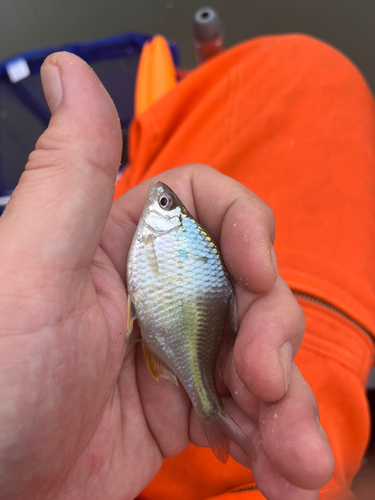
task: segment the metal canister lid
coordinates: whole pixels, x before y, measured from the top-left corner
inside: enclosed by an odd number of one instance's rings
[[[211,7],[202,7],[195,12],[192,27],[192,31],[193,37],[202,43],[207,43],[211,42],[215,40],[219,37],[223,35],[223,26],[220,18],[216,10]]]

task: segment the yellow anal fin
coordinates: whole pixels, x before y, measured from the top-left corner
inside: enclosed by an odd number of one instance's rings
[[[145,360],[150,373],[154,379],[158,381],[160,377],[171,380],[174,384],[178,386],[178,380],[176,376],[159,360],[152,354],[147,345],[143,342],[142,344]]]

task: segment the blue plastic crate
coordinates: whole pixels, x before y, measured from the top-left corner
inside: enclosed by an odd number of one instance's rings
[[[28,156],[33,149],[37,140],[49,123],[50,113],[43,94],[40,76],[40,68],[45,58],[50,54],[56,51],[66,51],[76,54],[86,61],[95,71],[111,96],[119,114],[122,127],[125,133],[133,116],[134,93],[136,72],[141,51],[144,43],[151,39],[151,35],[143,35],[132,33],[128,33],[114,37],[83,43],[70,44],[58,47],[51,47],[33,51],[10,58],[0,63],[0,215],[4,208],[7,198],[17,183],[27,161]],[[21,61],[26,61],[30,75],[14,83],[10,80],[8,72],[10,67],[16,60]],[[175,64],[178,65],[178,50],[175,42],[169,42]]]

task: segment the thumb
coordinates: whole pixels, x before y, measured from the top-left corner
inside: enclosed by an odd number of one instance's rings
[[[6,242],[7,252],[16,253],[30,264],[57,267],[61,269],[73,269],[85,267],[89,264],[98,245],[112,203],[115,179],[120,161],[121,149],[121,132],[119,120],[113,102],[93,71],[83,60],[70,53],[56,53],[46,59],[41,69],[41,74],[44,92],[52,114],[49,126],[37,142],[35,150],[31,155],[19,182],[0,221],[0,241]]]

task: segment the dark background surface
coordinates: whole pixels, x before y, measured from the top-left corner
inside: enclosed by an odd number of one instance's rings
[[[190,34],[190,27],[195,9],[208,4],[217,9],[224,23],[226,46],[229,47],[246,39],[266,34],[295,32],[310,34],[329,43],[344,53],[358,66],[374,92],[375,88],[375,66],[374,62],[375,40],[375,0],[210,0],[207,4],[199,0],[0,0],[0,61],[18,54],[39,48],[58,46],[71,42],[88,41],[112,36],[125,32],[135,32],[149,34],[159,33],[176,41],[180,49],[182,67],[191,68],[196,65]],[[355,489],[363,500],[375,499],[375,446],[373,440],[361,471],[354,483]],[[375,392],[373,389],[369,394],[374,416],[375,406]],[[373,372],[371,385],[375,388],[375,373]]]
[[[167,37],[175,39],[181,50],[183,66],[191,68],[196,64],[190,38],[190,25],[193,14],[197,8],[205,5],[205,1],[195,0],[0,0],[0,60],[36,48],[62,44],[72,41],[81,41],[111,36],[119,33],[133,31],[144,33],[160,33]],[[301,32],[310,34],[326,41],[335,46],[353,60],[363,73],[373,89],[375,89],[375,67],[374,63],[375,33],[375,0],[210,0],[207,4],[217,9],[223,20],[226,28],[226,44],[230,46],[251,37],[273,33]]]

